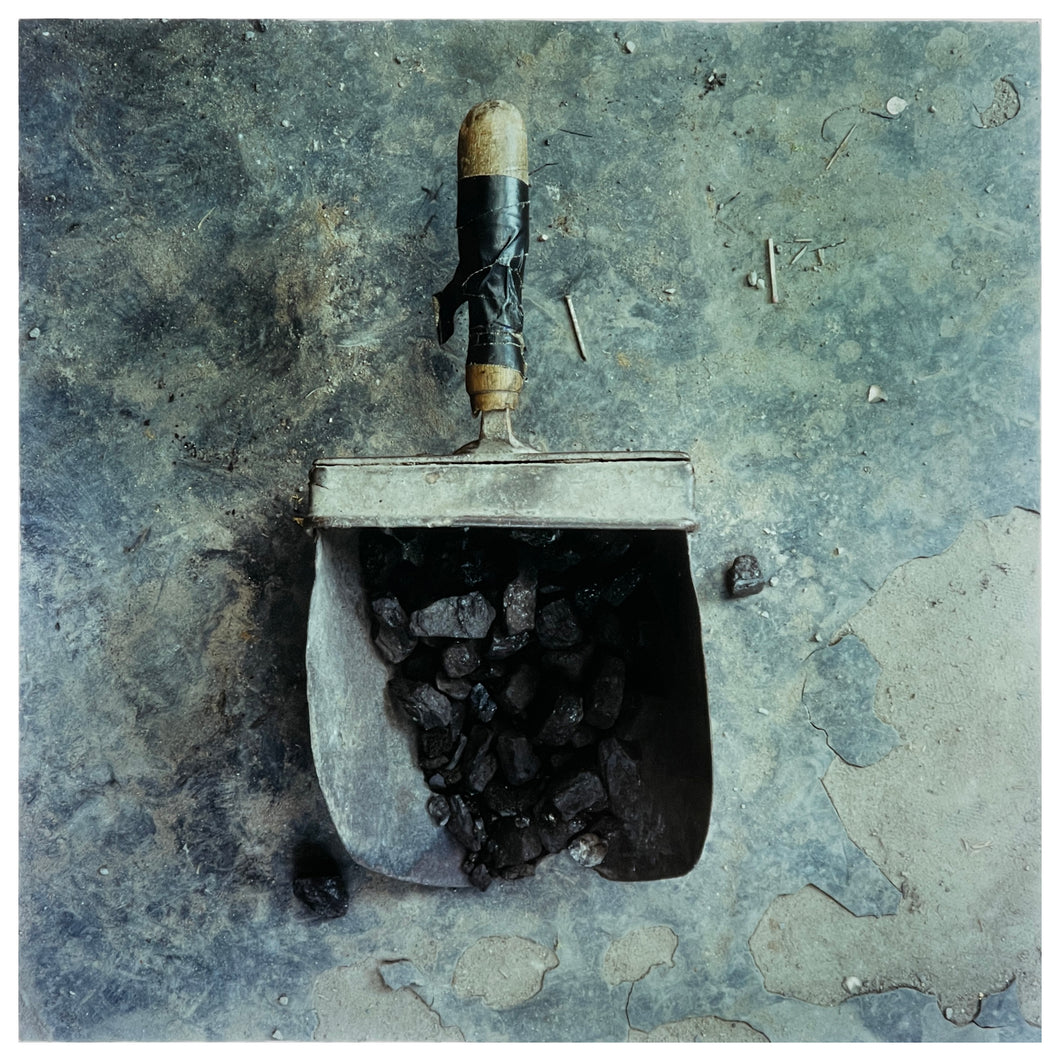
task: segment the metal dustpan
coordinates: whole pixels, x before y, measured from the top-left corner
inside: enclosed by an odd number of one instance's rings
[[[435,297],[440,342],[450,337],[455,308],[468,302],[469,338],[466,383],[480,438],[451,455],[317,460],[311,473],[309,524],[316,536],[316,569],[307,640],[308,696],[315,768],[338,834],[354,860],[380,874],[426,885],[457,887],[529,875],[539,860],[555,852],[616,881],[682,876],[698,862],[708,829],[712,784],[708,706],[698,606],[690,570],[688,536],[695,527],[692,464],[682,452],[543,454],[516,440],[510,423],[525,376],[521,296],[529,221],[526,134],[519,111],[500,100],[473,107],[461,126],[458,144],[458,216],[460,263],[452,282]]]

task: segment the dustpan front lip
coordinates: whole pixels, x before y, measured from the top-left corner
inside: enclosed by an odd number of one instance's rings
[[[666,530],[693,531],[698,525],[694,505],[694,472],[686,454],[620,452],[600,454],[521,454],[513,459],[468,459],[464,457],[345,458],[317,461],[311,472],[308,525],[313,528],[486,526]]]

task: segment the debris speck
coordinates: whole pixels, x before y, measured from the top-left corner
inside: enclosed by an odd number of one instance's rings
[[[868,390],[866,399],[868,403],[873,403],[886,402],[887,398],[886,394],[882,388],[876,384],[871,384]]]
[[[856,993],[862,986],[861,980],[855,976],[846,976],[843,981],[843,987],[849,995]]]
[[[29,339],[36,339],[40,337],[41,331],[39,327],[33,327],[28,334]]]
[[[755,556],[748,554],[736,557],[727,573],[727,581],[729,593],[733,597],[744,597],[760,593],[766,585],[758,560]]]
[[[109,876],[110,872],[109,868],[105,866],[99,868],[99,875],[104,876]]]
[[[278,997],[277,1001],[279,1005],[283,1006],[287,1006],[289,1002],[289,999],[287,995],[283,994]]]
[[[633,54],[636,50],[636,43],[632,40],[627,40],[624,45],[624,49],[627,54]]]
[[[886,101],[886,111],[893,116],[899,115],[907,106],[907,101],[897,96],[893,96]]]
[[[605,857],[607,852],[607,843],[594,833],[585,833],[572,840],[568,847],[568,852],[573,860],[579,865],[589,868],[599,865]]]
[[[752,270],[746,277],[746,282],[748,286],[753,288],[757,287],[759,278],[756,271]]]

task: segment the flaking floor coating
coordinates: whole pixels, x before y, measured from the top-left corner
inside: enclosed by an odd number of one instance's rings
[[[393,1038],[540,1039],[711,1038],[1001,1040],[1038,1036],[1037,781],[1035,760],[1037,691],[1032,659],[1014,663],[1013,647],[1037,640],[1039,36],[1034,24],[262,23],[157,21],[20,24],[22,529],[22,1035],[27,1038]],[[294,851],[307,842],[338,852],[309,758],[303,657],[313,550],[299,526],[309,465],[319,456],[449,451],[470,436],[459,353],[435,346],[429,299],[455,263],[453,161],[456,127],[470,105],[495,94],[521,107],[531,134],[532,238],[526,285],[530,372],[520,430],[549,449],[688,449],[695,461],[700,530],[691,540],[711,698],[716,778],[712,831],[699,867],[678,880],[620,886],[553,859],[532,880],[498,883],[485,896],[423,891],[343,866],[350,902],[346,917],[319,920],[292,893]],[[848,747],[802,694],[809,659],[850,626],[873,654],[894,645],[866,702],[901,743],[875,763],[845,768],[831,746]],[[984,752],[947,733],[919,734],[954,710],[936,677],[957,656],[987,676],[1008,659],[1023,714]],[[1020,852],[932,812],[931,774],[973,764],[986,811],[1020,791]],[[814,893],[830,897],[865,937],[857,970],[797,942],[803,925],[787,916],[768,963],[752,952],[786,903],[797,915]],[[924,782],[874,821],[869,778],[899,754],[920,757]],[[725,596],[726,565],[751,552],[775,584],[745,601]],[[987,729],[996,705],[977,693],[961,701],[961,734]],[[920,916],[916,961],[906,962],[892,930]],[[883,627],[919,643],[917,653],[857,622],[870,600]],[[777,306],[747,276],[767,278],[766,239],[776,243]],[[920,571],[961,537],[944,585]],[[889,701],[899,686],[929,705],[911,719]],[[588,358],[579,357],[562,295],[575,303]],[[892,573],[921,594],[875,595]],[[1022,578],[1022,601],[1000,595],[1005,570]],[[512,990],[492,993],[497,968]],[[959,655],[970,635],[984,651]]]

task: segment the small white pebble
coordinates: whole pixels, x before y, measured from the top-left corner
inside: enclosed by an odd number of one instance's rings
[[[866,400],[870,403],[886,402],[887,398],[886,394],[882,388],[876,384],[871,384],[868,390]]]
[[[843,987],[849,994],[853,994],[859,990],[862,986],[862,983],[858,977],[854,976],[847,976],[843,981]]]
[[[274,1029],[272,1033],[272,1038],[275,1040],[283,1040],[283,1035],[279,1029]]]
[[[287,119],[283,119],[280,124],[284,128],[290,128],[291,122]]]
[[[758,713],[762,715],[767,716],[769,715],[769,711],[766,709],[762,708],[758,708]]]
[[[758,276],[756,271],[751,271],[746,278],[746,282],[749,287],[756,287],[758,283]]]
[[[108,876],[110,873],[109,868],[105,866],[99,868],[99,874],[102,876]]]
[[[776,576],[772,576],[768,581],[768,585],[774,587],[778,584],[778,580]]]
[[[544,242],[548,241],[549,237],[547,233],[543,233],[538,236],[538,242]]]
[[[886,109],[889,114],[896,116],[902,112],[907,107],[907,102],[899,96],[893,96],[886,102]]]
[[[760,290],[764,290],[766,285],[764,278],[759,277],[755,286]]]
[[[944,1015],[947,1020],[952,1020],[954,1011],[950,1006],[945,1009]]]
[[[937,113],[934,105],[930,105],[927,109],[929,113],[933,114]]]
[[[631,40],[627,40],[624,45],[624,49],[627,54],[631,54],[635,52],[636,48],[635,42]]]
[[[663,289],[663,293],[668,295],[672,295],[676,293],[676,289],[672,287],[668,287]]]
[[[36,339],[40,337],[41,332],[39,327],[34,327],[29,331],[28,336],[31,339]]]
[[[288,1005],[289,999],[287,995],[283,994],[278,997],[277,1001],[279,1005],[284,1006]]]

